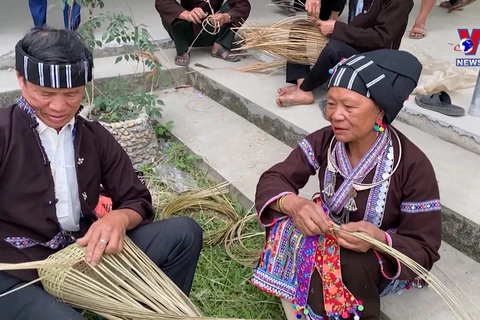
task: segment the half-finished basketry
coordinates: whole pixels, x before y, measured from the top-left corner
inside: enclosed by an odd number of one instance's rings
[[[245,24],[238,30],[238,34],[241,39],[238,43],[239,48],[233,50],[246,51],[244,50],[253,49],[281,60],[307,65],[311,65],[315,63],[319,55],[328,42],[328,38],[323,36],[316,24],[316,20],[303,16],[297,16],[284,19],[275,23],[263,25]]]
[[[130,319],[135,320],[146,319],[197,319],[203,317],[201,313],[183,292],[130,240],[127,236],[124,242],[124,249],[120,254],[112,255],[104,255],[100,264],[94,267],[85,262],[84,257],[85,248],[73,244],[50,256],[44,261],[46,268],[39,267],[38,272],[45,290],[70,306],[94,312],[108,319]],[[60,262],[73,261],[69,267],[64,266],[52,267],[56,262]]]

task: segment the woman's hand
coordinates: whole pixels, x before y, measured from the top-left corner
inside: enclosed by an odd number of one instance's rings
[[[319,18],[320,12],[320,8],[321,4],[320,0],[306,0],[305,8],[308,14],[309,14],[315,17],[315,18]]]
[[[333,221],[326,215],[321,206],[312,201],[293,195],[287,195],[284,202],[285,209],[293,219],[295,227],[304,235],[309,236],[319,235],[320,234],[329,232],[333,230]]]
[[[373,224],[365,221],[361,221],[357,222],[353,222],[346,224],[340,226],[340,229],[345,231],[352,232],[359,232],[367,234],[371,237],[381,242],[385,243],[385,235],[383,231]],[[357,238],[345,232],[340,231],[336,231],[337,240],[339,245],[347,249],[359,252],[366,252],[374,247],[373,245],[363,240]]]
[[[123,243],[127,228],[129,224],[129,216],[120,210],[113,210],[92,224],[84,237],[77,239],[77,243],[81,246],[86,246],[85,258],[87,262],[94,266],[99,263],[104,253],[109,254],[115,254],[121,252],[123,249]]]

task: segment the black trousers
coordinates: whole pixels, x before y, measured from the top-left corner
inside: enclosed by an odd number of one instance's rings
[[[216,42],[231,51],[235,35],[231,28],[231,24],[226,24],[222,26],[217,34],[213,34],[203,31],[201,35],[195,40],[197,34],[194,33],[194,26],[191,22],[183,20],[178,21],[170,25],[162,18],[162,24],[169,34],[170,38],[174,41],[177,53],[177,55],[181,55],[187,52],[192,43],[194,47],[211,47]],[[227,2],[219,9],[218,13],[224,13],[226,12],[231,8]],[[206,27],[213,33],[213,28]]]
[[[186,217],[176,217],[155,222],[128,233],[131,239],[155,264],[159,266],[172,281],[186,294],[190,293],[197,263],[202,246],[202,229],[193,219]],[[6,296],[0,298],[0,320],[84,320],[83,316],[76,310],[61,302],[36,285],[30,285]],[[0,271],[0,294],[23,284],[20,280]]]
[[[321,5],[319,18],[324,21],[328,20],[332,12],[332,11],[339,12],[340,16],[346,4],[346,0],[321,0]],[[293,7],[298,10],[304,10],[306,0],[294,0],[294,2]]]
[[[310,71],[310,66],[304,65],[288,62],[286,68],[286,83],[297,84],[297,80],[306,78]],[[320,12],[319,19],[324,21],[329,20],[332,11],[339,12],[339,16],[342,13],[346,4],[346,0],[322,0]],[[294,0],[294,7],[299,8],[303,8],[306,0]],[[304,85],[301,89],[305,91],[311,91],[314,89],[306,90]],[[323,84],[326,80],[321,83],[314,88],[316,88]],[[331,67],[326,70],[328,71]]]
[[[300,89],[304,91],[313,91],[329,80],[330,76],[329,70],[335,66],[343,58],[348,58],[359,53],[359,51],[343,42],[336,40],[330,40],[322,51],[313,67],[311,68],[307,65],[303,65],[287,63],[286,72],[286,82],[289,83],[296,84],[298,79],[305,79],[303,83],[301,84]]]

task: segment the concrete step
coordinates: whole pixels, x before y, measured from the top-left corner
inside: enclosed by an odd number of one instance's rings
[[[218,180],[226,180],[232,183],[234,191],[245,207],[251,207],[254,199],[255,190],[260,174],[274,164],[285,159],[292,149],[255,125],[209,98],[200,92],[192,89],[167,89],[156,93],[165,102],[162,121],[174,121],[173,135],[185,144],[193,152],[203,158],[204,162],[203,166]],[[443,241],[441,249],[441,259],[435,266],[433,272],[461,301],[468,301],[462,296],[461,290],[478,305],[480,301],[480,294],[477,287],[480,280],[480,264]],[[393,320],[417,319],[426,320],[446,320],[454,319],[454,315],[433,289],[414,289],[403,292],[400,296],[395,295],[382,298],[382,311]],[[308,197],[318,190],[317,183],[313,176],[301,194]],[[281,120],[269,119],[272,126]],[[240,98],[225,97],[225,101],[234,98],[238,103]],[[230,81],[236,81],[231,76]],[[472,307],[465,302],[466,307]],[[260,120],[260,116],[254,118]]]
[[[190,76],[191,83],[204,94],[208,96],[289,146],[293,148],[302,137],[329,124],[323,117],[318,104],[285,108],[280,108],[275,105],[276,90],[284,84],[283,76],[250,74],[238,72],[232,69],[252,63],[248,59],[234,64],[210,58],[207,51],[197,50],[192,53],[192,60]],[[480,181],[474,173],[480,171],[480,155],[466,150],[420,130],[412,126],[397,121],[393,124],[425,152],[433,164],[439,181],[443,210],[444,240],[476,260],[480,262],[480,214],[478,210],[478,199],[477,195],[480,191]],[[214,69],[207,69],[193,65],[198,63]],[[173,52],[164,52],[168,58]]]

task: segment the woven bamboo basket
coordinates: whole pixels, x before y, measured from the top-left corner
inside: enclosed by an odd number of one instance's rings
[[[328,42],[328,38],[323,36],[316,24],[316,20],[303,16],[297,16],[284,19],[273,24],[261,25],[248,24],[243,26],[238,32],[240,39],[237,43],[239,47],[233,50],[245,51],[248,50],[256,50],[260,52],[274,57],[278,59],[300,64],[313,65]]]
[[[75,244],[69,246],[50,256],[43,262],[44,268],[38,267],[38,273],[45,290],[65,303],[73,307],[92,311],[107,319],[143,320],[156,319],[195,319],[204,318],[199,310],[179,288],[126,236],[123,250],[120,254],[112,255],[104,255],[100,264],[94,267],[84,261],[85,249]],[[69,266],[68,261],[72,261]]]

